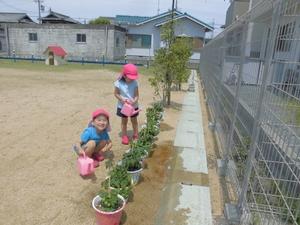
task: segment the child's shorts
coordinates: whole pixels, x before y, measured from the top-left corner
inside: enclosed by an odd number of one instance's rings
[[[87,143],[82,143],[81,146],[82,149],[85,149]],[[96,147],[99,145],[100,141],[95,141]]]
[[[123,118],[127,118],[127,116],[121,113],[121,108],[117,108],[117,112],[116,115]],[[137,112],[137,113],[131,116],[131,118],[137,117],[139,114],[139,112]],[[136,110],[140,109],[138,108],[138,107],[134,109]]]

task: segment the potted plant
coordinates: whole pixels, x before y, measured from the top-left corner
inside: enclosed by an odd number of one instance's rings
[[[122,212],[125,206],[126,202],[124,198],[120,195],[118,189],[102,188],[98,194],[92,201],[92,205],[96,213],[96,221],[98,225],[118,225],[120,222],[122,214]],[[106,161],[106,168],[111,172],[114,164],[112,158],[110,158],[110,159]],[[111,180],[109,176],[108,179],[108,187],[110,187]]]
[[[106,180],[102,182],[102,187],[106,189],[108,189],[108,188],[117,190],[118,194],[122,196],[127,202],[128,200],[130,195],[132,194],[131,179],[130,175],[127,172],[124,166],[120,165],[116,165],[109,173],[109,177]]]
[[[155,102],[154,104],[153,102],[153,107],[156,111],[161,112],[163,112],[164,111],[163,104],[162,102]]]
[[[155,102],[153,105],[154,110],[158,112],[160,116],[160,120],[163,120],[164,112],[164,110],[162,102]]]
[[[124,166],[126,168],[127,172],[131,177],[131,181],[132,185],[136,185],[138,182],[140,177],[141,171],[142,173],[143,167],[142,169],[141,155],[139,154],[135,151],[129,151],[129,152],[124,154],[122,160],[122,166]]]
[[[159,124],[158,126],[154,120],[153,121],[149,121],[147,124],[147,127],[148,133],[152,134],[153,136],[157,136],[159,133]]]
[[[93,207],[96,213],[96,221],[98,225],[116,225],[120,224],[121,216],[122,216],[122,212],[125,206],[125,199],[120,195],[119,195],[117,190],[106,189],[102,189],[97,196],[93,199],[92,204]]]
[[[154,136],[155,137],[158,135],[159,131],[160,130],[156,128],[151,126],[147,126],[147,127],[140,130],[139,135],[139,139],[143,140],[142,141],[142,142],[147,143],[152,145],[154,140]]]
[[[132,141],[130,144],[130,151],[133,151],[140,156],[141,159],[146,159],[144,158],[148,157],[151,146],[151,143],[144,142],[143,139],[140,139],[136,141]]]

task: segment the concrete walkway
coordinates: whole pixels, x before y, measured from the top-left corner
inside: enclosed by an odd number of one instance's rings
[[[169,168],[169,179],[163,193],[161,205],[156,222],[157,225],[186,225],[212,225],[212,218],[210,198],[210,193],[208,181],[208,173],[203,129],[202,122],[202,115],[200,106],[196,71],[192,71],[189,80],[190,88],[194,83],[195,88],[195,92],[187,92],[184,99],[182,109],[182,113],[176,129],[176,135],[174,143],[176,151],[175,155]]]

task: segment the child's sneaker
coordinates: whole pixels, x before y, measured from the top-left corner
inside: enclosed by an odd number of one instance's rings
[[[129,144],[129,140],[128,136],[124,135],[123,137],[122,135],[122,144],[127,145]]]
[[[104,160],[104,156],[102,154],[98,153],[95,154],[94,153],[92,158],[97,161],[100,162]]]
[[[99,167],[99,161],[95,160],[93,160],[93,164],[94,168]]]
[[[136,141],[138,140],[138,134],[134,134],[132,138],[135,142]]]

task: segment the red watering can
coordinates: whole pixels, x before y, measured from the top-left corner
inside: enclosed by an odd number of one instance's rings
[[[77,164],[80,175],[85,176],[92,174],[95,170],[93,163],[94,160],[85,155],[85,152],[83,156],[79,156],[77,160]]]
[[[128,117],[129,117],[139,112],[140,110],[141,112],[141,109],[135,110],[133,106],[130,104],[126,102],[123,104],[122,110],[121,108],[121,113]]]

